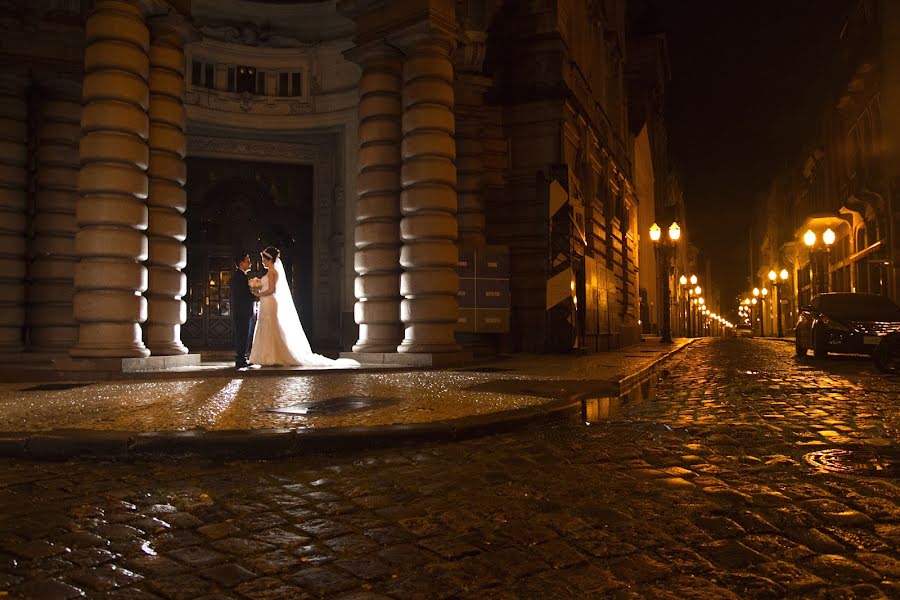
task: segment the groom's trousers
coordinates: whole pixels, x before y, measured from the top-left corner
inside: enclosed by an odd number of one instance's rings
[[[235,316],[234,324],[235,328],[234,334],[235,340],[235,363],[237,367],[245,367],[249,362],[249,356],[251,352],[253,340],[257,319],[256,303],[252,303],[249,315],[239,318]]]

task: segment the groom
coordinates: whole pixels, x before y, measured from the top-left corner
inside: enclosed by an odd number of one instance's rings
[[[248,283],[247,273],[251,265],[249,254],[242,253],[235,256],[235,269],[231,281],[231,309],[234,326],[235,354],[235,366],[240,369],[250,366],[249,360],[257,318],[257,305],[258,299],[251,293]]]

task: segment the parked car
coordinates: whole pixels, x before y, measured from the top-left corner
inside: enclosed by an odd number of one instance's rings
[[[804,357],[811,348],[816,358],[826,358],[829,352],[872,354],[884,336],[900,328],[900,307],[883,295],[851,293],[825,293],[815,296],[810,305],[801,307],[798,323],[795,328],[796,340],[796,354]]]
[[[900,329],[883,337],[873,353],[873,360],[876,367],[881,371],[885,373],[900,374]]]

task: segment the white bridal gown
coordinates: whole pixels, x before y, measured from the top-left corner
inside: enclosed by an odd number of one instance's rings
[[[259,301],[258,316],[250,357],[251,363],[263,366],[293,366],[338,367],[359,366],[358,362],[351,359],[332,359],[312,352],[311,347],[298,316],[287,281],[283,265],[280,258],[275,260],[274,267],[277,277],[275,293],[261,297]],[[268,277],[263,277],[263,292],[268,288]]]

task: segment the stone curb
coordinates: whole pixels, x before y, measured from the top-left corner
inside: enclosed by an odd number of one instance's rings
[[[257,459],[281,458],[311,453],[369,449],[427,442],[442,442],[455,441],[516,430],[535,423],[574,418],[579,416],[573,408],[580,407],[582,393],[570,397],[551,401],[538,406],[426,423],[310,429],[267,429],[208,431],[202,430],[141,432],[106,430],[62,429],[38,432],[0,432],[0,458],[12,458],[57,461],[79,458],[120,460],[199,456],[208,458]],[[620,391],[642,383],[662,362],[696,341],[692,340],[659,356],[648,364],[618,380]]]

